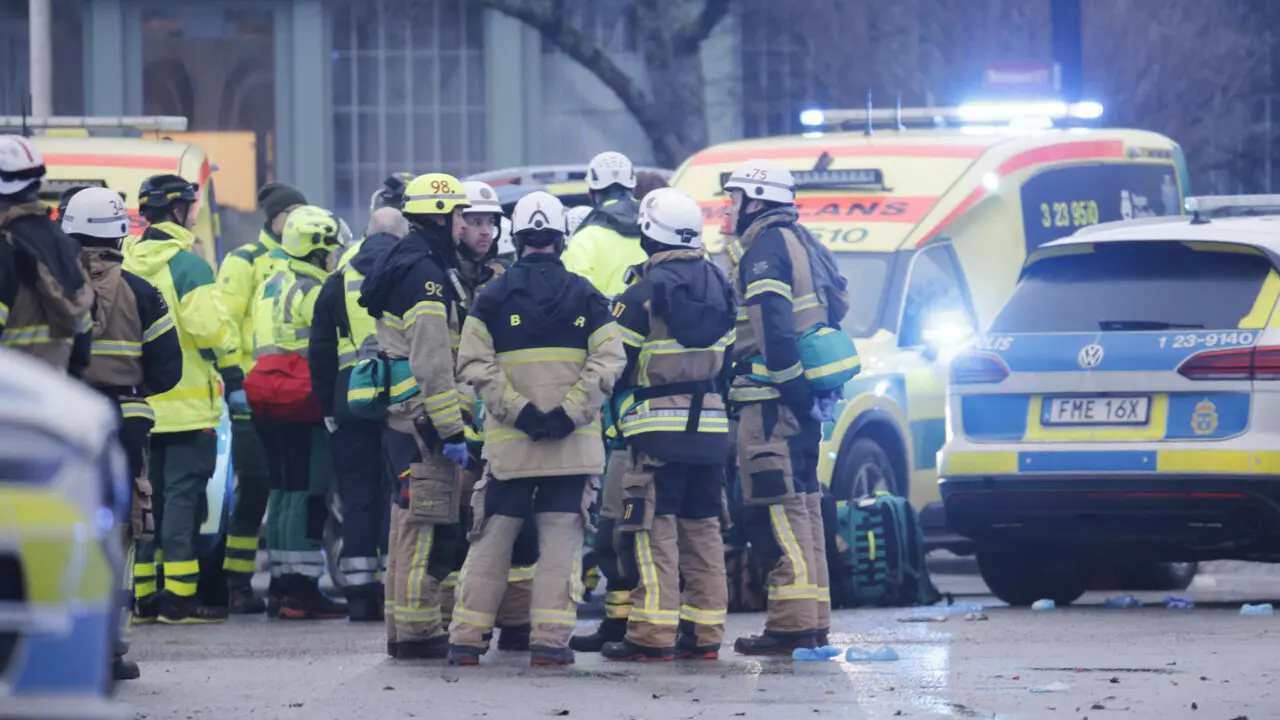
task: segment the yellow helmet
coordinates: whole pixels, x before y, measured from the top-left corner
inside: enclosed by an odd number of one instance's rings
[[[403,210],[404,214],[450,214],[457,207],[465,207],[469,206],[465,192],[461,182],[451,175],[440,173],[431,173],[416,177],[405,187],[405,199]]]
[[[296,209],[288,215],[283,232],[281,247],[286,253],[295,258],[304,258],[317,250],[332,250],[338,246],[339,222],[331,212],[320,207],[307,205]]]

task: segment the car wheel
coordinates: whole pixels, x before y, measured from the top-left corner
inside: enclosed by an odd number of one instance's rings
[[[1049,548],[1021,549],[984,543],[978,546],[977,561],[979,570],[984,581],[995,596],[1012,606],[1028,606],[1040,599],[1051,599],[1059,606],[1066,606],[1077,600],[1087,589],[1091,575],[1089,563]]]
[[[870,438],[862,437],[855,440],[840,452],[833,475],[832,492],[837,500],[849,501],[871,495],[877,491],[888,492],[895,495],[903,495],[903,489],[897,477],[888,454],[878,442]]]
[[[329,512],[323,532],[323,546],[327,572],[334,587],[339,590],[343,590],[346,585],[346,579],[339,566],[343,547],[342,532],[342,509],[340,497],[336,491],[330,491],[328,498]]]

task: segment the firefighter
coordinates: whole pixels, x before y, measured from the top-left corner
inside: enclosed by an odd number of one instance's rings
[[[80,249],[77,243],[66,236],[50,218],[37,193],[46,170],[42,156],[28,139],[14,135],[0,135],[0,346],[43,360],[74,377],[81,377],[90,360],[92,337],[91,307],[94,292],[78,259]]]
[[[155,541],[140,544],[134,565],[137,621],[176,624],[221,622],[228,616],[225,608],[207,606],[195,596],[200,572],[194,541],[204,512],[201,507],[206,486],[216,467],[218,427],[222,421],[224,393],[231,396],[242,389],[243,373],[240,364],[239,328],[229,323],[210,264],[190,249],[197,240],[190,229],[196,221],[197,187],[178,175],[156,175],[145,180],[138,192],[140,211],[150,225],[137,241],[127,245],[123,267],[158,288],[174,316],[183,355],[182,377],[174,389],[147,398],[155,415],[149,469],[157,534]],[[162,551],[164,587],[157,598],[156,556]]]
[[[720,520],[729,422],[720,390],[728,381],[725,358],[734,342],[736,303],[730,283],[702,250],[702,213],[696,201],[676,189],[659,189],[646,196],[640,208],[641,243],[650,260],[635,268],[636,281],[615,301],[613,310],[628,357],[627,369],[612,401],[617,424],[630,450],[623,488],[620,556],[634,563],[637,584],[632,594],[626,638],[604,645],[602,656],[612,660],[715,659],[722,640],[728,598]]]
[[[636,183],[636,174],[632,163],[626,156],[616,152],[605,152],[594,157],[589,163],[586,178],[589,196],[595,209],[581,222],[564,253],[563,261],[566,269],[585,277],[606,297],[612,298],[626,290],[625,274],[628,268],[646,262],[647,256],[641,248],[637,219],[639,206],[633,194]]]
[[[462,210],[468,205],[460,181],[447,174],[428,174],[413,179],[406,188],[403,210],[412,230],[379,260],[373,273],[363,280],[360,303],[376,321],[376,339],[395,384],[387,390],[389,407],[382,445],[395,486],[391,511],[388,567],[384,577],[385,593],[395,612],[388,626],[388,654],[398,658],[443,658],[447,655],[448,639],[441,621],[440,584],[450,572],[461,531],[459,520],[461,489],[459,467],[469,463],[463,415],[464,400],[455,382],[454,365],[460,322],[457,291],[453,287],[448,271],[456,268],[455,244],[462,227]]]
[[[358,304],[363,280],[371,273],[380,257],[409,232],[408,222],[397,208],[385,207],[373,211],[365,237],[349,248],[337,270],[324,281],[317,299],[308,356],[313,392],[321,404],[328,430],[343,511],[342,536],[343,541],[339,569],[343,574],[350,621],[383,621],[385,600],[378,572],[380,568],[379,558],[387,558],[386,498],[391,489],[386,482],[381,449],[382,423],[351,416],[345,402],[351,370],[359,359],[377,354],[374,320]]]
[[[311,380],[306,358],[315,304],[325,278],[329,255],[338,248],[338,224],[331,212],[315,206],[302,206],[288,214],[279,247],[270,252],[277,258],[272,277],[261,286],[253,307],[255,365],[245,382],[256,432],[263,442],[273,490],[278,490],[276,533],[268,535],[268,553],[275,558],[272,569],[280,596],[279,618],[289,619],[318,619],[347,617],[346,605],[330,599],[318,587],[325,568],[322,550],[323,529],[328,517],[326,494],[333,483],[333,468],[321,409],[311,390]]]
[[[802,331],[826,320],[827,312],[820,300],[809,262],[797,262],[792,259],[809,257],[798,237],[792,175],[778,163],[750,160],[734,170],[724,187],[730,198],[727,221],[734,237],[726,247],[726,256],[741,306],[733,358],[736,365],[728,399],[739,407],[738,450],[745,507],[743,517],[748,539],[765,560],[768,612],[763,634],[735,641],[735,651],[747,655],[790,654],[794,649],[826,644],[830,610],[825,543],[816,468],[823,410],[810,388],[800,361],[798,339]],[[785,445],[786,455],[776,451]]]
[[[463,306],[469,311],[486,285],[507,269],[496,260],[505,218],[493,188],[482,181],[463,182],[469,205],[463,212],[464,225],[458,244],[458,273]],[[528,649],[531,628],[529,615],[532,596],[532,582],[538,556],[536,527],[531,514],[515,543],[507,589],[497,615],[498,645],[499,650],[523,651]],[[459,574],[470,545],[463,540],[455,557],[454,569],[442,584],[442,619],[446,624],[451,620]],[[479,460],[464,472],[463,531],[470,529],[472,491],[484,474]],[[474,460],[480,458],[483,439],[481,412],[478,407],[472,417],[469,439]],[[475,398],[468,398],[469,404],[481,405]]]
[[[508,581],[514,543],[532,506],[539,540],[539,560],[533,583],[531,647],[531,665],[571,665],[575,654],[568,646],[582,592],[580,563],[583,532],[595,491],[588,479],[605,469],[599,412],[626,360],[606,300],[584,279],[567,272],[560,261],[566,227],[563,204],[546,192],[534,192],[519,200],[513,213],[513,236],[520,255],[518,262],[484,291],[466,322],[458,359],[459,376],[477,389],[484,402],[487,475],[472,534],[472,546],[462,572],[461,592],[450,627],[450,663],[474,666],[487,646],[485,635],[492,630]]]
[[[146,473],[150,433],[155,417],[145,398],[172,389],[181,378],[183,358],[173,318],[159,290],[141,278],[122,269],[124,240],[131,224],[120,195],[105,188],[84,188],[64,195],[66,203],[60,215],[62,230],[82,245],[82,255],[96,296],[92,356],[82,380],[114,402],[121,416],[119,439],[128,459],[133,480],[129,521],[123,528],[126,556],[123,590],[128,601],[124,610],[123,632],[113,662],[113,675],[116,680],[135,679],[141,675],[135,662],[126,660],[134,594],[132,571],[135,542],[152,540],[155,531],[150,484]]]
[[[255,570],[261,526],[268,504],[271,480],[263,444],[254,429],[247,401],[242,392],[229,395],[228,400],[232,424],[232,458],[237,478],[234,505],[228,527],[223,567],[227,578],[230,613],[255,614],[267,611],[267,603],[256,597],[250,583]],[[224,257],[218,272],[219,287],[231,324],[239,329],[242,349],[241,368],[246,375],[252,370],[255,360],[251,351],[254,343],[253,304],[261,287],[274,273],[273,267],[282,261],[271,252],[280,247],[281,235],[289,212],[308,204],[301,191],[282,183],[268,183],[258,191],[257,200],[267,219],[255,242],[243,245]],[[280,595],[278,576],[273,574],[268,590],[272,613],[278,612]],[[272,512],[268,520],[268,534],[275,534],[279,512]]]

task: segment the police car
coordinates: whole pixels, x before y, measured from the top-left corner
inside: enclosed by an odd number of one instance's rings
[[[982,339],[951,363],[945,446],[939,454],[941,492],[950,529],[976,541],[979,567],[994,594],[1013,605],[1026,605],[1042,597],[1069,604],[1083,594],[1096,567],[1117,560],[1190,562],[1215,559],[1280,560],[1280,290],[1280,196],[1189,198],[1190,216],[1101,224],[1043,247],[1028,257],[1016,288]]]
[[[116,440],[116,411],[101,396],[40,362],[0,348],[0,717],[101,719],[131,717],[124,708],[110,699],[111,661],[121,621],[121,583],[124,558],[117,524],[130,495],[127,461]]]

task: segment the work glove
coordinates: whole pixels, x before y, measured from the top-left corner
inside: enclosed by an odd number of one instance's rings
[[[545,439],[551,436],[547,415],[530,402],[520,412],[515,422],[515,427],[535,441]]]
[[[251,412],[247,399],[247,395],[243,389],[238,389],[227,394],[227,400],[229,412],[233,415],[249,415]]]
[[[561,406],[557,406],[556,408],[545,414],[545,422],[549,429],[549,438],[556,440],[560,440],[567,437],[573,433],[576,428],[575,424],[568,416],[565,410]]]
[[[465,442],[458,442],[456,443],[444,443],[442,452],[448,459],[463,468],[468,468],[470,461],[470,455]]]
[[[338,424],[335,417],[324,417],[323,419],[325,427],[328,433],[331,434],[335,433],[338,427]]]

